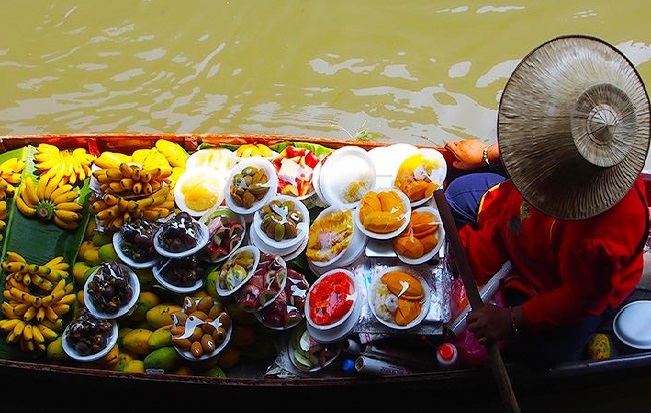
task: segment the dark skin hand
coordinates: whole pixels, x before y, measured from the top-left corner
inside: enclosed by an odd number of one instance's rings
[[[484,143],[477,139],[467,139],[456,142],[449,142],[445,144],[445,148],[453,154],[456,159],[453,163],[454,167],[461,170],[475,170],[486,166],[483,160],[483,151],[486,146]],[[490,163],[493,164],[499,161],[499,150],[497,145],[494,144],[489,146],[488,158]]]
[[[467,323],[467,328],[481,344],[486,344],[489,342],[496,342],[508,337],[514,333],[511,311],[513,311],[513,318],[518,329],[522,324],[522,312],[520,307],[507,308],[495,306],[491,304],[487,304],[476,310],[472,310],[468,315],[466,319]]]

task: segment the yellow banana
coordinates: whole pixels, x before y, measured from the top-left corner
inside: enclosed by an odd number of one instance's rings
[[[64,193],[55,198],[53,197],[51,198],[54,205],[58,206],[59,205],[63,203],[73,202],[77,200],[80,194],[76,191],[72,190],[70,191],[64,192]]]
[[[140,194],[142,191],[142,186],[143,188],[142,182],[137,182],[133,184],[131,190],[132,190],[134,194]]]
[[[17,336],[21,336],[22,334],[23,329],[25,328],[26,324],[23,320],[19,320],[19,322],[15,325],[13,330],[11,331]]]
[[[60,303],[60,302],[50,307],[59,317],[68,313],[70,309],[70,305],[68,304]],[[47,311],[46,309],[46,313],[47,315]]]
[[[31,321],[36,316],[38,309],[37,307],[31,306],[25,313],[23,316],[23,320],[26,321]]]
[[[55,216],[64,221],[77,221],[81,219],[82,215],[77,212],[69,210],[64,209],[56,208],[54,212]]]
[[[12,331],[8,333],[8,334],[6,337],[6,343],[11,344],[17,343],[20,336],[18,336]]]
[[[63,178],[63,174],[62,173],[58,173],[49,178],[49,180],[46,185],[44,192],[44,198],[41,199],[51,199],[51,194],[62,182]]]
[[[127,178],[131,178],[134,170],[139,167],[135,165],[131,166],[127,163],[121,163],[118,168],[120,171],[123,177]]]
[[[63,194],[73,190],[73,185],[69,184],[64,184],[62,185],[61,185],[57,188],[51,193],[51,198],[53,201],[58,197]]]
[[[65,295],[58,301],[58,304],[65,304],[69,305],[73,303],[76,299],[76,294],[72,293],[69,293]]]
[[[3,261],[1,265],[4,270],[9,273],[22,272],[26,271],[29,265],[25,262],[15,261]]]
[[[32,334],[34,342],[38,344],[46,342],[45,341],[45,339],[43,335],[40,330],[36,326],[32,326]]]
[[[63,320],[60,318],[53,322],[52,322],[46,319],[41,322],[43,326],[47,327],[55,332],[61,332],[63,328]]]
[[[74,230],[78,228],[80,224],[74,221],[70,221],[62,220],[62,219],[55,215],[53,218],[53,222],[59,227],[63,229],[70,230]]]
[[[119,213],[119,208],[117,204],[110,207],[104,209],[96,213],[97,218],[101,221],[104,221],[110,218],[112,218],[116,217]]]
[[[45,318],[45,308],[47,307],[42,306],[40,307],[38,307],[36,317],[35,317],[37,322],[40,322],[44,320]]]
[[[45,339],[45,340],[49,341],[53,341],[54,340],[58,337],[58,333],[57,333],[52,329],[48,327],[43,323],[39,323],[37,327]]]
[[[110,168],[105,171],[106,175],[110,180],[114,181],[118,181],[124,177],[122,172],[120,168],[116,168]]]
[[[14,319],[4,319],[0,320],[0,331],[4,331],[2,332],[7,333],[13,331],[14,327],[22,320],[16,318]]]
[[[107,151],[103,151],[101,155],[93,159],[93,164],[99,168],[105,169],[112,168],[117,168],[122,162],[127,163],[131,162],[131,156],[122,153]]]
[[[45,263],[44,266],[50,268],[58,265],[64,262],[64,257],[62,256],[57,256],[55,257],[54,257]]]
[[[51,322],[56,322],[56,321],[59,317],[59,316],[51,306],[47,306],[46,308],[45,306],[45,319],[49,320]]]
[[[36,208],[33,207],[26,204],[22,197],[18,196],[19,197],[15,197],[15,203],[17,208],[21,213],[27,217],[31,217],[35,215],[36,213]]]
[[[26,178],[21,188],[21,195],[24,199],[26,203],[32,206],[36,206],[38,204],[39,200],[37,193],[37,187],[35,182],[33,178]]]
[[[19,262],[26,263],[26,261],[24,257],[23,257],[18,253],[14,251],[6,251],[6,260],[10,262]]]
[[[76,213],[82,210],[83,210],[83,206],[79,203],[75,202],[62,202],[57,204],[56,205],[56,209],[59,210],[63,210],[67,211],[76,212]]]
[[[15,305],[11,305],[9,302],[5,301],[0,304],[0,305],[6,318],[11,319],[18,319],[22,316],[15,312]]]

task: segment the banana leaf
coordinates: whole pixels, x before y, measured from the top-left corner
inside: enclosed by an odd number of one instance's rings
[[[78,228],[73,231],[62,229],[52,222],[44,222],[34,217],[26,217],[16,208],[13,196],[7,199],[7,223],[2,244],[1,257],[4,262],[7,251],[13,251],[25,258],[28,263],[42,265],[54,257],[63,256],[65,262],[70,265],[67,283],[74,282],[72,274],[72,267],[84,237],[85,230],[91,215],[86,201],[90,193],[89,178],[78,184],[80,191],[79,201],[84,205],[83,217]],[[38,172],[34,165],[34,155],[37,149],[32,145],[0,154],[0,163],[13,157],[17,157],[25,161],[22,179],[32,176],[36,177]],[[23,360],[43,357],[43,353],[33,352],[24,352],[19,349],[17,344],[7,344],[4,339],[0,339],[0,358]],[[0,284],[4,290],[6,273],[0,269]],[[72,310],[64,317],[64,327],[72,316]],[[4,296],[0,300],[4,301]]]

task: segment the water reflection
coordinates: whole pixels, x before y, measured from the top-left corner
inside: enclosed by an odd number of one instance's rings
[[[488,142],[495,140],[497,108],[502,88],[521,58],[540,43],[562,34],[579,33],[594,35],[615,44],[636,66],[644,78],[651,76],[651,36],[646,28],[647,7],[634,0],[565,2],[561,0],[500,6],[474,0],[462,4],[415,1],[365,0],[304,3],[298,0],[267,2],[252,0],[241,2],[196,0],[191,2],[118,0],[101,5],[62,0],[42,9],[25,2],[13,4],[4,14],[0,32],[0,128],[1,134],[134,131],[149,132],[211,132],[304,135],[345,138],[363,128],[381,135],[383,140],[433,145],[465,137],[476,137]]]

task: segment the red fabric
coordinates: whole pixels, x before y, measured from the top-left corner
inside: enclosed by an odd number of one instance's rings
[[[511,260],[514,282],[508,285],[525,292],[535,291],[535,296],[523,305],[525,327],[533,331],[545,330],[553,326],[569,324],[585,316],[601,314],[606,308],[619,306],[633,290],[641,278],[643,267],[643,255],[638,247],[645,235],[648,209],[643,180],[639,179],[632,190],[617,204],[607,211],[589,219],[574,221],[559,220],[545,215],[526,203],[509,180],[494,188],[485,195],[480,211],[477,231],[466,225],[459,233],[478,284],[483,285],[497,271],[506,260]]]

